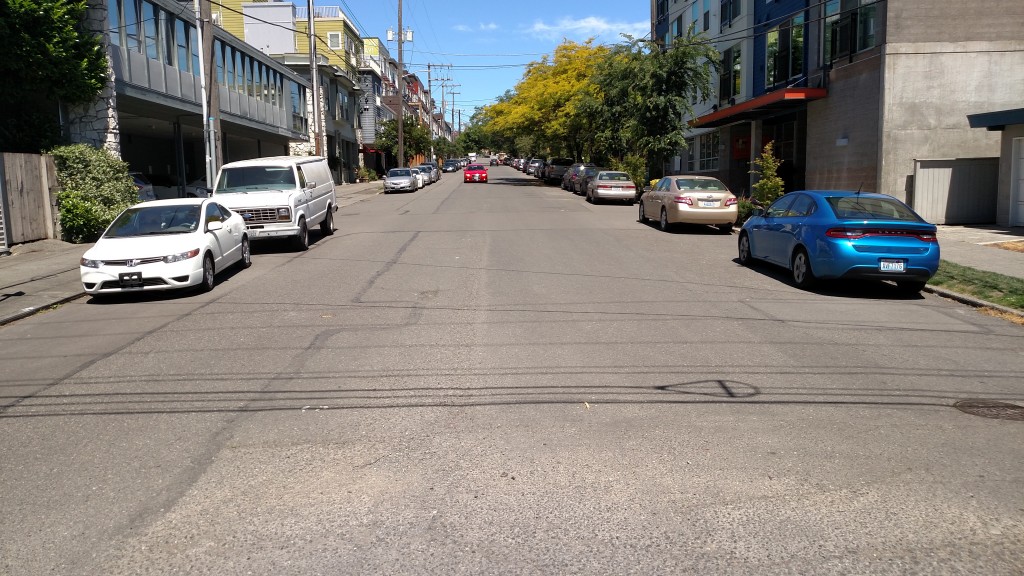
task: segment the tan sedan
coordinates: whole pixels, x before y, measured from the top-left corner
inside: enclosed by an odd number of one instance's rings
[[[680,223],[713,225],[718,227],[723,233],[730,233],[738,215],[737,198],[730,192],[725,184],[713,177],[689,175],[665,176],[651,189],[644,192],[640,199],[639,210],[639,220],[644,223],[655,218],[663,231],[667,231],[673,224]]]

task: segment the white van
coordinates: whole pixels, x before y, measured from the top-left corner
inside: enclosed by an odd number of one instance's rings
[[[212,194],[220,203],[243,216],[250,240],[291,237],[298,250],[308,249],[310,227],[319,226],[324,236],[334,233],[333,213],[336,209],[335,185],[326,158],[314,156],[280,156],[254,159],[228,163],[221,167]]]

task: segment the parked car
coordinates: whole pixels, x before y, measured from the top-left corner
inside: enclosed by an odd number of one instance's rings
[[[574,194],[585,195],[590,179],[594,177],[599,171],[606,170],[604,168],[591,165],[582,167],[573,182],[574,189],[573,190]]]
[[[436,163],[430,162],[426,162],[419,164],[419,168],[427,169],[427,174],[429,178],[430,183],[436,182],[440,180],[440,172],[437,167]]]
[[[445,160],[442,166],[442,172],[456,172],[461,169],[461,163],[456,160]]]
[[[498,165],[498,161],[497,158],[492,157],[490,160],[489,165],[492,166],[496,166]]]
[[[619,171],[598,171],[595,176],[588,181],[586,196],[587,201],[595,204],[605,200],[623,201],[631,205],[636,201],[636,187],[627,173]]]
[[[488,177],[487,169],[481,164],[469,164],[464,171],[464,182],[480,182],[487,183]]]
[[[310,228],[318,225],[323,236],[334,234],[333,214],[337,207],[334,181],[326,159],[318,156],[282,156],[252,159],[224,164],[220,169],[212,197],[225,206],[243,215],[250,239],[290,238],[298,250],[308,250]]]
[[[200,178],[181,188],[176,184],[176,178],[172,176],[160,174],[147,175],[150,182],[152,182],[154,194],[157,199],[169,199],[181,197],[197,197],[204,198],[210,196],[210,191],[206,184],[205,177]]]
[[[551,157],[546,161],[542,176],[545,181],[550,182],[560,182],[563,176],[570,166],[574,165],[574,160],[570,158]]]
[[[80,273],[84,291],[92,295],[177,289],[195,286],[204,291],[212,290],[215,282],[215,274],[234,264],[247,269],[251,264],[251,253],[245,221],[241,215],[210,199],[183,198],[151,201],[134,205],[121,212],[106,229],[95,245],[85,252],[80,261]]]
[[[591,163],[578,162],[571,165],[563,175],[562,182],[562,189],[570,191],[575,191],[575,182],[584,167],[591,166],[596,166]]]
[[[425,172],[416,166],[410,166],[409,169],[417,180],[417,189],[424,188],[429,182],[429,178]]]
[[[891,280],[905,293],[918,293],[937,270],[941,256],[935,226],[925,221],[906,204],[889,195],[844,191],[801,191],[787,193],[765,209],[757,208],[741,229],[738,239],[739,262],[747,266],[756,258],[790,269],[794,285],[806,289],[819,279],[868,279]]]
[[[156,200],[157,199],[153,185],[146,176],[140,172],[129,172],[138,191],[138,200],[141,202]]]
[[[389,170],[384,180],[384,190],[385,194],[395,191],[401,191],[414,192],[419,189],[418,183],[420,178],[413,174],[412,168],[394,168]]]
[[[674,175],[664,177],[652,188],[641,195],[639,207],[639,221],[646,222],[650,219],[656,219],[662,231],[667,231],[676,223],[716,225],[723,233],[731,233],[738,216],[737,198],[732,194],[724,183],[713,177],[689,175]]]
[[[537,171],[543,168],[544,160],[539,158],[533,158],[527,165],[525,172],[530,175],[536,175]]]

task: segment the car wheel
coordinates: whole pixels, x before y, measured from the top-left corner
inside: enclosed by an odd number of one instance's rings
[[[293,242],[295,249],[299,251],[304,251],[308,249],[309,245],[309,231],[304,217],[299,219],[299,231]]]
[[[666,209],[662,207],[660,214],[659,222],[659,226],[662,231],[669,232],[671,224],[669,223]]]
[[[724,234],[731,234],[733,229],[733,225],[731,223],[727,224],[722,224],[718,225],[718,229]]]
[[[213,289],[215,282],[215,273],[213,257],[208,253],[204,256],[203,265],[203,275],[201,283],[199,287],[199,292],[208,292]]]
[[[738,257],[740,265],[750,265],[752,262],[749,235],[745,232],[741,232],[738,242]]]
[[[320,225],[320,229],[321,233],[325,236],[333,235],[335,230],[333,220],[333,214],[334,206],[329,205],[324,219]]]
[[[240,249],[241,249],[241,258],[239,262],[240,269],[245,269],[250,267],[252,263],[251,260],[251,251],[250,242],[247,236],[243,236]]]
[[[793,282],[799,288],[806,289],[814,284],[815,279],[809,258],[806,251],[802,248],[797,248],[793,254],[791,262],[791,267]]]
[[[911,295],[918,294],[925,287],[926,283],[925,281],[909,281],[897,281],[896,284],[899,291],[906,295]]]
[[[649,220],[645,213],[645,208],[642,200],[639,204],[638,215],[638,222],[646,224]]]

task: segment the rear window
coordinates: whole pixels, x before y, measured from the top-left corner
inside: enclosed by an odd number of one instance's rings
[[[558,166],[570,166],[575,163],[573,159],[565,158],[554,158],[550,160],[549,165]]]
[[[606,180],[627,182],[630,181],[628,174],[621,172],[602,172],[598,177],[599,180]]]
[[[861,220],[874,219],[922,222],[924,221],[908,207],[898,200],[885,198],[856,196],[846,196],[842,197],[827,197],[827,201],[837,218]]]
[[[703,179],[681,178],[677,178],[675,181],[677,189],[682,190],[701,190],[728,191],[728,187],[723,183],[716,179],[710,178]]]

